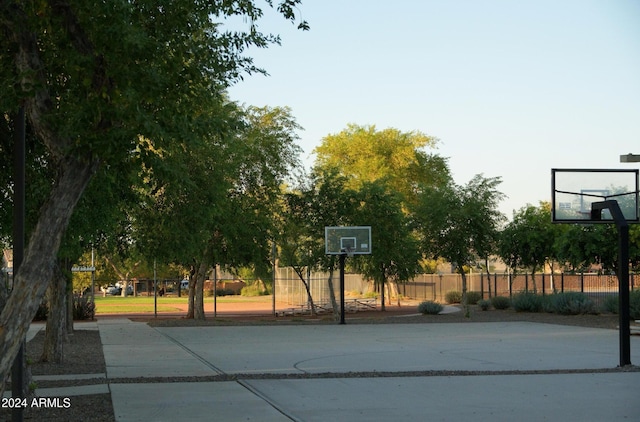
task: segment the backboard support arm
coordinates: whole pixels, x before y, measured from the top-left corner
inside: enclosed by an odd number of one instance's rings
[[[629,282],[629,225],[620,208],[617,200],[605,200],[607,201],[593,202],[591,205],[591,219],[595,221],[601,221],[602,210],[607,209],[609,210],[618,229],[618,262],[619,298],[619,332],[620,354],[620,367],[631,365],[630,356],[630,305]]]

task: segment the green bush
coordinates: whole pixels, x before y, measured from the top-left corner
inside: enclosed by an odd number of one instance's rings
[[[491,306],[491,301],[487,300],[479,300],[477,303],[477,304],[482,311],[488,311]]]
[[[442,305],[436,302],[430,301],[423,301],[425,302],[421,302],[418,306],[418,312],[419,312],[424,315],[428,314],[431,315],[436,315],[440,313],[444,308]]]
[[[241,292],[241,296],[251,297],[267,295],[269,294],[266,290],[262,289],[262,288],[259,284],[256,284],[252,285],[248,285],[242,288]]]
[[[630,320],[636,320],[640,319],[640,290],[635,290],[630,292],[629,302],[630,308]],[[601,305],[601,309],[606,312],[617,314],[619,313],[619,295],[615,294],[617,295],[607,296]]]
[[[508,309],[511,305],[511,301],[508,297],[500,296],[495,296],[490,300],[493,307],[498,310],[503,310]]]
[[[74,320],[93,320],[95,316],[95,304],[93,301],[89,300],[90,298],[86,296],[74,296],[73,303],[73,316]]]
[[[609,296],[605,297],[600,306],[602,312],[617,314],[618,314],[619,310],[619,299],[618,295],[611,295],[613,296]]]
[[[230,289],[219,288],[217,289],[216,290],[216,296],[218,297],[225,296],[234,295],[236,294],[234,290]],[[207,289],[205,290],[204,291],[204,297],[213,297],[213,289]]]
[[[543,298],[536,294],[528,292],[522,292],[514,295],[511,301],[511,305],[516,312],[541,312],[543,309]]]
[[[555,294],[548,296],[549,310],[548,311],[564,315],[597,314],[595,304],[592,299],[582,292],[564,292]]]
[[[467,304],[471,305],[475,305],[476,304],[481,300],[482,296],[480,292],[472,291],[467,291]]]
[[[630,316],[632,320],[640,319],[640,290],[635,290],[631,292],[630,293]]]
[[[458,291],[450,291],[445,293],[445,302],[448,304],[461,303],[462,299],[462,292]]]

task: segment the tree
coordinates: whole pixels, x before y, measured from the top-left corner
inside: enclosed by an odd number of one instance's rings
[[[356,192],[345,187],[347,179],[333,171],[315,171],[299,180],[299,184],[295,189],[291,189],[284,195],[282,215],[280,219],[281,225],[279,241],[281,262],[292,267],[305,287],[310,307],[315,312],[314,304],[309,285],[309,280],[305,278],[305,274],[312,270],[328,270],[329,274],[328,281],[330,298],[334,315],[337,321],[340,317],[340,311],[335,296],[333,285],[333,275],[336,264],[336,257],[332,255],[326,256],[325,250],[324,230],[326,226],[350,225],[354,220],[353,206],[355,202]]]
[[[149,182],[140,201],[142,211],[135,217],[137,235],[148,259],[157,258],[181,264],[190,270],[188,318],[204,319],[203,282],[210,268],[219,264],[231,271],[250,266],[258,275],[268,273],[272,242],[275,237],[275,218],[281,192],[281,185],[298,162],[299,148],[296,144],[298,127],[288,108],[252,107],[241,109],[234,104],[226,104],[225,108],[230,126],[235,127],[226,133],[213,134],[195,147],[165,159],[173,170],[164,175],[151,173],[147,176]]]
[[[553,257],[555,253],[553,248],[557,231],[552,225],[550,204],[542,201],[538,207],[528,205],[513,213],[513,220],[506,225],[500,235],[498,251],[501,258],[512,269],[524,268],[529,270],[532,276],[533,286],[533,292],[537,291],[535,273],[543,267],[548,258]]]
[[[216,126],[215,116],[203,115],[200,110],[212,110],[225,86],[237,80],[244,71],[259,71],[243,53],[246,47],[252,45],[263,47],[279,41],[277,37],[261,34],[256,25],[263,12],[253,1],[236,1],[210,4],[181,0],[161,5],[123,1],[92,1],[74,2],[70,0],[50,3],[5,1],[0,7],[0,29],[4,35],[5,47],[0,58],[0,78],[3,95],[0,101],[0,108],[6,117],[23,105],[30,129],[47,149],[50,161],[46,164],[56,171],[53,187],[40,212],[28,242],[21,267],[14,277],[14,288],[0,315],[0,379],[4,379],[47,287],[63,234],[79,199],[98,167],[125,161],[134,153],[144,162],[153,147],[157,151],[186,147]],[[252,23],[247,32],[226,32],[219,22],[229,15],[246,16]],[[294,11],[300,0],[282,0],[277,9],[287,19],[295,21]],[[306,22],[298,25],[306,30]]]
[[[426,256],[435,259],[441,256],[453,264],[462,278],[462,302],[465,309],[465,315],[470,316],[467,301],[467,287],[465,266],[472,264],[479,257],[484,257],[488,255],[504,217],[496,207],[504,195],[496,189],[501,182],[500,178],[485,178],[481,175],[476,175],[466,186],[459,186],[452,184],[437,188],[425,188],[419,196],[418,201],[413,213],[418,231],[420,232],[423,251]]]
[[[392,128],[377,131],[375,126],[360,126],[351,123],[341,133],[326,136],[315,150],[317,157],[315,167],[325,169],[334,169],[347,178],[348,182],[347,186],[357,190],[363,183],[384,180],[391,190],[401,194],[403,202],[411,201],[415,195],[417,186],[435,186],[447,183],[450,179],[450,173],[445,159],[437,155],[428,153],[424,150],[428,148],[434,149],[437,145],[437,139],[417,131],[405,132]]]
[[[360,126],[351,124],[340,133],[326,136],[315,150],[317,157],[315,168],[317,172],[335,172],[345,178],[345,187],[361,194],[363,200],[355,205],[354,210],[360,208],[370,221],[374,246],[378,235],[382,246],[374,247],[372,256],[357,260],[363,265],[361,269],[384,291],[385,280],[403,281],[411,277],[407,274],[414,270],[412,241],[404,221],[410,205],[415,204],[417,196],[423,187],[441,186],[451,181],[446,159],[434,154],[429,154],[424,150],[437,147],[437,139],[417,131],[405,132],[392,128],[379,131],[373,126]],[[401,249],[407,254],[403,257],[394,254]],[[388,231],[390,223],[398,225],[393,231]],[[385,220],[384,213],[389,213],[390,220]],[[375,204],[376,196],[383,202]],[[357,225],[363,224],[360,218]]]
[[[400,194],[393,192],[381,182],[364,183],[356,195],[356,206],[353,218],[360,225],[370,225],[372,229],[372,255],[358,257],[355,265],[365,277],[374,280],[375,285],[380,288],[381,296],[381,310],[385,311],[385,287],[388,281],[392,281],[396,283],[409,281],[419,272],[421,257],[418,242],[411,229],[409,217],[403,212]]]
[[[600,266],[600,271],[618,273],[618,259],[617,230],[614,224],[609,224],[584,224],[558,225],[560,229],[555,241],[554,248],[557,260],[571,271],[581,272],[590,270],[591,266],[596,265]],[[640,257],[640,227],[632,224],[629,235],[629,258],[632,266],[637,267]]]

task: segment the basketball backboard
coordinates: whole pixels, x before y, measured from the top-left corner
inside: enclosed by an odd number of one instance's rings
[[[328,255],[340,255],[345,253],[351,255],[371,254],[371,226],[352,226],[328,227],[325,228],[325,253]]]
[[[552,220],[556,223],[613,223],[612,214],[607,210],[602,211],[600,220],[593,220],[591,214],[592,209],[591,203],[616,199],[625,219],[629,222],[639,222],[638,205],[638,169],[552,169]]]

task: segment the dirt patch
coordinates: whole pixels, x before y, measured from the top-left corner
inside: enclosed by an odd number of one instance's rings
[[[587,315],[563,315],[544,313],[523,313],[510,310],[491,310],[483,311],[475,305],[470,308],[470,316],[466,317],[461,310],[438,315],[424,315],[417,313],[417,306],[387,306],[385,311],[377,310],[349,313],[345,315],[345,323],[350,324],[386,324],[409,323],[464,323],[524,321],[541,323],[599,328],[612,329],[618,329],[618,316],[613,314]],[[221,314],[216,318],[208,318],[204,320],[194,320],[178,317],[150,318],[142,316],[130,317],[134,321],[145,322],[152,326],[205,326],[228,325],[265,325],[276,324],[280,325],[293,324],[334,324],[339,323],[333,315],[325,314],[313,316],[309,315],[304,315],[277,317],[268,313],[260,315],[247,314],[245,315],[237,314],[233,316]]]

